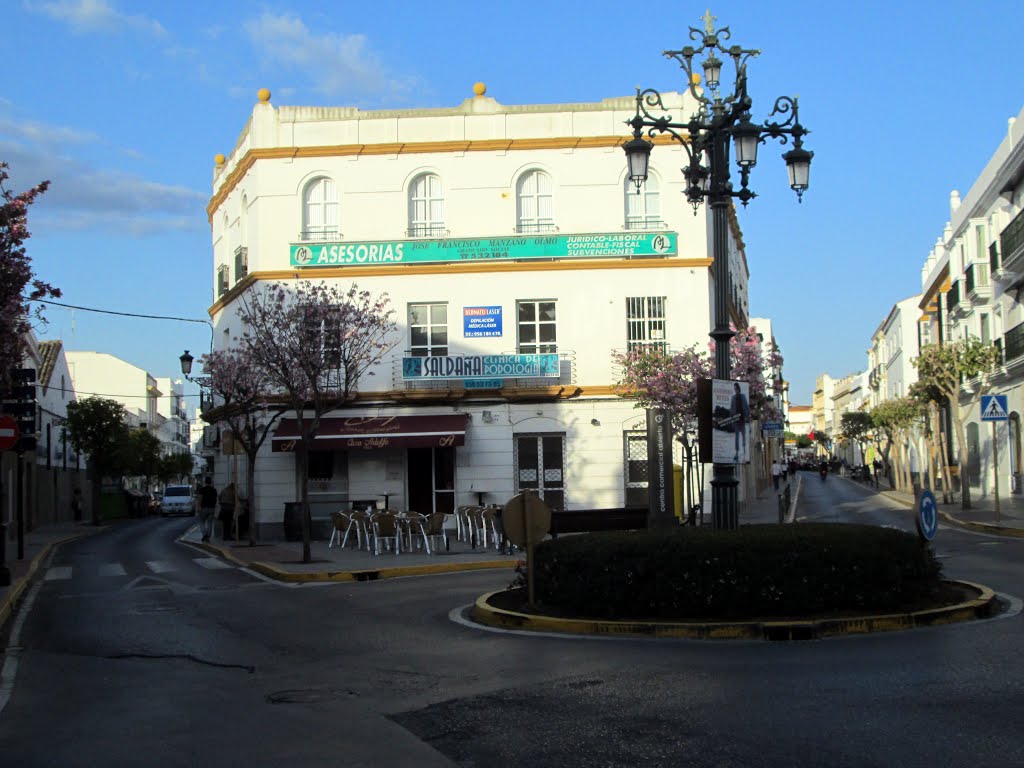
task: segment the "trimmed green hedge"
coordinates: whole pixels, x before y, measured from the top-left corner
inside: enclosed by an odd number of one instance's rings
[[[683,528],[666,531],[609,532],[560,537],[535,546],[535,598],[541,606],[583,617],[668,619],[786,617],[856,610],[898,611],[936,594],[941,582],[941,567],[930,548],[914,535],[889,528],[842,524],[800,524],[783,526],[748,526],[735,531],[714,531],[709,528]]]

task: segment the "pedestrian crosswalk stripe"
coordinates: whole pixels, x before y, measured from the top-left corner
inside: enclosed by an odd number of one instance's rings
[[[71,578],[71,566],[55,566],[48,569],[44,578],[45,581],[64,580]]]
[[[107,563],[102,565],[99,568],[100,575],[107,576],[121,576],[128,575],[123,565],[119,563]]]
[[[155,573],[163,573],[176,570],[176,566],[174,564],[163,561],[146,561],[146,564],[149,569]]]
[[[234,566],[219,559],[211,557],[206,558],[200,558],[193,560],[199,565],[210,570],[221,569],[226,569],[233,568]]]

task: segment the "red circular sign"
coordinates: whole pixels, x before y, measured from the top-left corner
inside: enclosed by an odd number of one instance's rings
[[[0,416],[0,451],[5,451],[14,447],[20,436],[20,431],[16,421],[12,416]]]

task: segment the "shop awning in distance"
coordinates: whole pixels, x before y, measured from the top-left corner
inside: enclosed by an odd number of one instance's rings
[[[369,449],[399,447],[437,447],[460,446],[464,444],[467,418],[466,414],[442,414],[438,415],[417,415],[358,417],[336,417],[322,418],[314,442],[315,450]],[[300,435],[296,419],[281,419],[272,438],[272,452],[294,452]]]

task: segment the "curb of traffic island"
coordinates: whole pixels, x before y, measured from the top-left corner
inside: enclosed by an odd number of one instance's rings
[[[54,549],[69,542],[98,533],[103,530],[102,526],[97,528],[76,532],[62,539],[47,543],[31,561],[25,575],[13,581],[0,604],[0,628],[2,628],[13,612],[25,591],[31,583],[37,570]]]
[[[514,567],[515,561],[490,561],[430,564],[388,567],[372,569],[306,572],[296,572],[284,570],[270,563],[258,561],[242,565],[269,577],[286,583],[372,581],[390,578],[418,576],[478,570]]]
[[[974,521],[967,521],[957,518],[945,511],[939,510],[939,515],[947,522],[957,527],[972,531],[996,535],[1024,538],[1024,528],[1017,528],[1002,526],[997,524]]]
[[[491,592],[479,597],[470,611],[470,618],[479,624],[500,629],[562,633],[566,634],[713,640],[808,640],[840,635],[850,635],[899,630],[953,623],[988,617],[995,611],[996,594],[984,585],[961,581],[948,582],[978,592],[977,597],[959,604],[909,613],[791,621],[765,621],[759,620],[724,622],[679,621],[629,621],[563,618],[518,612],[497,608],[489,604],[489,598],[504,591]]]

